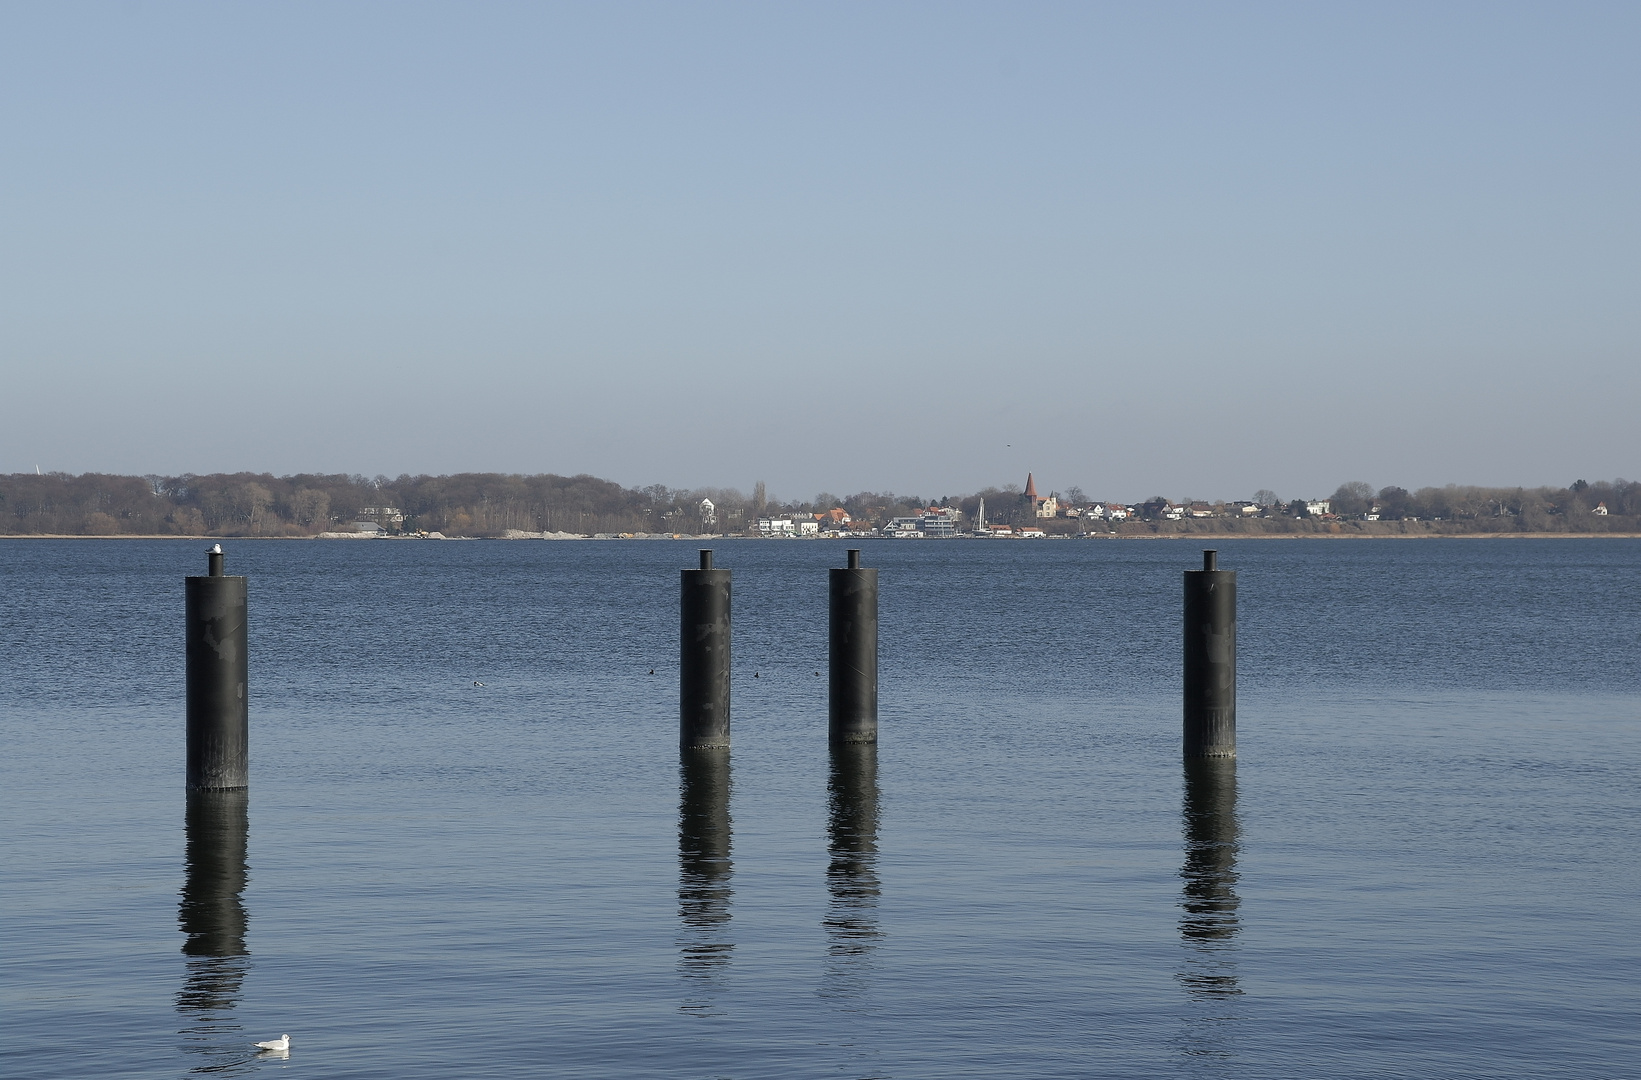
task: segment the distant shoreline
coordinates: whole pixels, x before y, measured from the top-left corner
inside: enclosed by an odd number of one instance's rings
[[[396,478],[309,474],[285,476],[251,473],[167,476],[0,474],[0,536],[163,538],[237,536],[344,539],[427,537],[431,539],[662,539],[706,536],[813,539],[817,533],[850,539],[862,532],[941,539],[987,534],[1014,539],[1194,536],[1206,540],[1318,535],[1641,535],[1641,481],[1577,481],[1564,488],[1489,488],[1453,485],[1410,492],[1391,485],[1375,494],[1365,483],[1344,483],[1330,499],[1282,501],[1267,489],[1250,502],[1172,502],[1160,495],[1134,505],[1090,500],[1077,488],[1039,498],[1030,473],[1024,490],[991,487],[932,501],[885,492],[860,492],[845,498],[823,492],[812,502],[782,502],[757,483],[750,498],[733,489],[628,488],[598,477],[480,473]]]
[[[1270,533],[1196,533],[1092,534],[1035,538],[1045,540],[1133,541],[1352,540],[1597,539],[1641,539],[1641,533],[1623,532],[1586,533],[1580,532],[1419,533]],[[357,542],[354,538],[336,538],[313,536],[242,536],[151,534],[0,534],[0,540],[75,540],[98,541],[157,540],[200,541],[249,540],[294,542],[341,539]],[[661,533],[642,536],[618,537],[573,536],[551,538],[545,542],[587,541],[601,543],[626,540],[647,542],[666,541],[697,543],[704,541],[796,542],[885,542],[895,539],[887,536],[798,538],[731,536],[669,536]],[[383,536],[363,538],[373,540],[420,540],[469,542],[483,540],[508,543],[538,541],[543,538],[467,537],[420,538]],[[1026,541],[1032,538],[959,536],[933,539],[938,543],[950,540],[1001,543]]]

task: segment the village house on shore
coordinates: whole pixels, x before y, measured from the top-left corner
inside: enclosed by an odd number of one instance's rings
[[[987,520],[986,498],[981,497],[971,521],[956,505],[931,505],[912,514],[892,516],[878,522],[857,520],[841,507],[806,514],[760,517],[747,534],[770,538],[873,536],[902,539],[973,537],[1032,539],[1110,530],[1115,524],[1132,520],[1167,521],[1261,517],[1281,513],[1318,518],[1333,518],[1329,500],[1303,500],[1287,505],[1264,505],[1251,501],[1220,502],[1188,501],[1177,503],[1161,498],[1137,504],[1065,499],[1059,492],[1039,493],[1033,473],[1028,473],[1023,491],[1017,496],[993,497],[992,515],[1003,520]]]

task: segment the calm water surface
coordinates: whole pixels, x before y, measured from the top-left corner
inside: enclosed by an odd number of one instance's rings
[[[865,558],[882,571],[882,746],[834,758],[825,745],[825,574],[841,544],[720,541],[717,563],[735,570],[735,750],[680,766],[676,749],[677,570],[695,564],[693,546],[668,542],[228,543],[229,571],[251,576],[252,786],[248,797],[184,798],[180,578],[204,570],[201,542],[0,541],[0,721],[3,725],[3,1074],[36,1077],[304,1074],[316,1077],[1641,1077],[1641,786],[1641,540],[1221,541],[1221,566],[1240,571],[1240,761],[1186,774],[1178,763],[1180,572],[1201,558],[1184,542],[874,543]],[[249,1042],[291,1032],[289,1057],[256,1058]]]

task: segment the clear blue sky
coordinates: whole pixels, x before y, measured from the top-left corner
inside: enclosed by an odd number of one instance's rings
[[[1025,479],[1111,498],[1326,495],[1338,484],[1558,483],[1641,472],[1641,4],[958,4],[51,3],[0,6],[0,471],[589,472],[631,484],[752,486],[786,497],[882,488],[933,496]]]

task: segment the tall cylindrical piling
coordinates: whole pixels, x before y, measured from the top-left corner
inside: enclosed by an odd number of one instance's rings
[[[189,576],[185,580],[187,783],[188,790],[234,790],[248,787],[248,716],[247,585],[245,576],[224,576],[221,550],[219,545],[208,554],[208,576]]]
[[[1235,757],[1236,671],[1236,572],[1217,569],[1217,551],[1205,550],[1203,570],[1184,572],[1184,754],[1185,758]]]
[[[829,741],[835,745],[877,742],[878,734],[878,595],[877,569],[860,567],[860,550],[850,549],[847,568],[829,570],[829,680],[828,689]]]
[[[711,550],[700,551],[700,568],[681,570],[680,745],[684,750],[728,747],[730,743],[731,571],[713,568]]]

